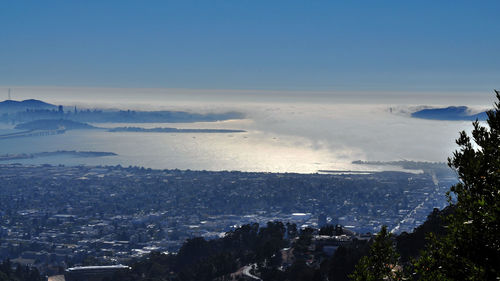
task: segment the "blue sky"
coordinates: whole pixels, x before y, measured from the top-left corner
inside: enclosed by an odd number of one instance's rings
[[[500,87],[500,1],[260,1],[256,0],[208,1],[36,1],[6,0],[0,2],[0,86],[47,86],[224,89],[298,90],[325,91],[334,90],[373,91],[486,91]]]

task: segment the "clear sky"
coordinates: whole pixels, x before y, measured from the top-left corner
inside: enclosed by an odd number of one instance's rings
[[[0,4],[0,86],[47,86],[221,89],[245,89],[319,91],[331,90],[376,91],[484,91],[491,93],[492,88],[500,88],[500,1],[291,1],[254,0],[204,1],[102,1],[2,0]]]

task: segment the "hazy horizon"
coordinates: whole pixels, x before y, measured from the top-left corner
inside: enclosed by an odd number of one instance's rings
[[[354,160],[388,161],[405,160],[445,162],[455,148],[454,140],[460,130],[471,130],[471,121],[442,121],[411,118],[410,113],[421,106],[436,106],[465,105],[478,110],[491,108],[490,102],[493,95],[488,93],[471,96],[464,93],[457,93],[449,100],[450,93],[440,94],[433,93],[408,95],[403,99],[397,95],[374,95],[368,92],[355,93],[347,92],[316,92],[314,97],[306,98],[296,92],[239,91],[237,95],[231,90],[141,89],[41,87],[12,87],[12,97],[16,100],[34,98],[63,105],[78,107],[151,110],[184,110],[197,113],[236,111],[244,113],[246,119],[220,122],[129,124],[111,124],[106,127],[124,126],[233,129],[247,130],[243,134],[216,135],[198,134],[194,135],[146,133],[124,133],[119,136],[114,133],[81,134],[72,132],[64,135],[37,138],[34,146],[30,140],[20,139],[4,146],[3,152],[28,153],[61,150],[85,150],[117,152],[117,157],[90,159],[62,159],[63,164],[110,164],[135,165],[153,168],[174,168],[200,170],[232,170],[278,172],[300,172],[309,173],[327,169],[335,170],[366,169],[367,167],[351,165]],[[56,159],[38,159],[21,162],[32,163],[58,163]]]
[[[245,114],[246,120],[212,123],[176,124],[180,126],[218,127],[247,130],[246,134],[232,136],[200,135],[195,137],[149,134],[96,135],[85,139],[85,144],[71,144],[73,132],[60,137],[61,147],[93,150],[114,148],[108,142],[125,142],[121,151],[124,162],[148,166],[211,169],[239,169],[270,171],[313,171],[317,168],[348,167],[351,160],[412,160],[445,161],[455,147],[454,141],[459,131],[470,129],[470,122],[422,120],[408,117],[410,112],[423,107],[467,106],[476,111],[492,108],[494,98],[492,90],[500,85],[500,59],[497,48],[500,44],[500,19],[496,13],[500,7],[498,1],[469,2],[463,1],[403,3],[399,1],[359,3],[285,1],[155,1],[151,3],[86,1],[82,3],[67,3],[63,1],[33,2],[28,5],[10,1],[0,11],[0,39],[0,100],[7,99],[10,87],[13,100],[38,99],[59,105],[94,108],[176,110],[200,113],[237,111]],[[26,140],[11,143],[15,151],[58,149],[52,136],[31,142]],[[191,159],[184,164],[179,161],[184,157]],[[142,149],[136,141],[147,143]]]
[[[8,99],[8,91],[11,90],[11,100],[37,99],[51,103],[67,105],[84,104],[95,107],[105,105],[127,106],[135,109],[143,106],[150,109],[172,106],[199,107],[205,104],[210,106],[219,105],[231,105],[245,103],[251,104],[270,103],[289,103],[322,104],[326,102],[332,104],[372,104],[392,106],[404,105],[413,106],[463,106],[489,108],[493,106],[493,89],[484,92],[474,91],[416,91],[412,92],[404,91],[342,91],[338,90],[326,91],[302,91],[234,89],[192,89],[186,88],[182,89],[168,88],[121,88],[99,87],[28,86],[0,86],[0,100]]]

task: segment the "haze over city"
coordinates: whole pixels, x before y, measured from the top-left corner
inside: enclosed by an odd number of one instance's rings
[[[498,145],[495,127],[500,85],[500,2],[496,1],[300,1],[61,1],[7,1],[0,3],[0,281],[189,280],[367,280],[358,276],[379,275],[369,280],[425,280],[428,268],[439,268],[439,276],[477,276],[470,280],[498,279],[499,249],[489,249],[500,242],[477,242],[480,234],[500,231],[489,208],[498,212],[498,198],[470,201],[458,183],[464,184],[467,192],[478,186],[498,197],[494,183],[498,183]],[[440,264],[427,257],[431,231],[439,240],[445,257],[459,256],[468,262],[476,248],[488,253],[482,262]],[[474,135],[491,134],[467,147],[467,137],[456,143],[461,131]],[[384,248],[383,262],[375,259],[372,252]],[[461,159],[465,147],[475,152]],[[451,244],[461,252],[444,248]],[[381,268],[381,273],[366,268]],[[481,178],[481,184],[469,183]]]

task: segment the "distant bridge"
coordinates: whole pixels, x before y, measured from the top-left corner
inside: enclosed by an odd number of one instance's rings
[[[24,137],[45,136],[51,135],[64,134],[66,130],[63,128],[58,128],[60,129],[48,130],[30,130],[19,132],[18,132],[7,134],[0,135],[0,140],[13,138]]]

